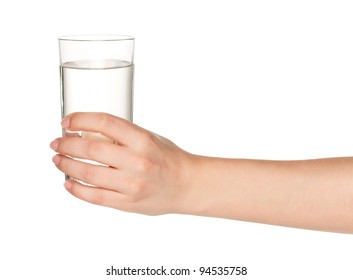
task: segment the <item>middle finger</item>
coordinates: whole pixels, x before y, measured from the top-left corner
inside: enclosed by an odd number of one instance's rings
[[[83,139],[79,137],[64,137],[54,140],[51,145],[57,153],[64,154],[76,158],[92,160],[112,167],[119,168],[123,167],[125,160],[127,151],[126,148],[113,143],[98,141],[87,139]]]

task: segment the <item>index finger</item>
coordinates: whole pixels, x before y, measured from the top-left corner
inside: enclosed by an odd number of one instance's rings
[[[64,118],[61,123],[64,128],[73,131],[84,131],[95,132],[100,133],[109,138],[116,141],[118,144],[122,145],[127,146],[141,137],[143,130],[142,128],[124,119],[106,113],[92,112],[77,112],[69,115]]]

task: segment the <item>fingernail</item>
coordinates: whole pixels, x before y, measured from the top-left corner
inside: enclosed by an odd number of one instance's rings
[[[55,165],[58,165],[61,159],[62,158],[58,155],[56,155],[52,158],[52,162],[53,161]]]
[[[56,139],[50,143],[50,148],[54,150],[57,150],[59,143],[60,142]]]
[[[65,181],[64,183],[64,187],[68,190],[70,190],[71,189],[73,184],[72,183],[71,181]]]
[[[64,118],[61,122],[61,126],[65,128],[69,127],[69,118]]]

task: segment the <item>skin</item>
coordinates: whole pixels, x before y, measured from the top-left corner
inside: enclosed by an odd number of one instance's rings
[[[100,132],[104,137],[80,137],[75,134],[55,139],[49,146],[58,153],[53,158],[56,167],[61,171],[80,181],[68,180],[64,185],[71,194],[88,202],[125,211],[153,215],[173,213],[207,216],[271,224],[291,227],[347,233],[353,233],[353,158],[334,158],[294,161],[282,161],[235,159],[207,157],[192,154],[183,150],[167,139],[162,137],[125,120],[105,113],[80,113],[71,114],[62,120],[62,127],[71,131]],[[104,165],[82,162],[75,159],[87,159],[96,161]]]

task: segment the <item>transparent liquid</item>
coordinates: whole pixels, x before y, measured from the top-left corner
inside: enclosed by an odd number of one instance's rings
[[[131,121],[133,117],[133,68],[135,67],[126,61],[108,59],[106,60],[88,60],[74,61],[65,63],[60,66],[61,88],[61,94],[62,118],[74,112],[103,112],[115,115]],[[79,135],[84,138],[101,141],[112,141],[98,133],[86,132],[79,132]],[[63,131],[63,134],[70,133],[69,131]]]
[[[60,66],[61,82],[62,111],[63,117],[74,112],[106,112],[126,119],[132,121],[133,84],[133,66],[126,61],[116,60],[84,60],[80,61],[67,62]]]

